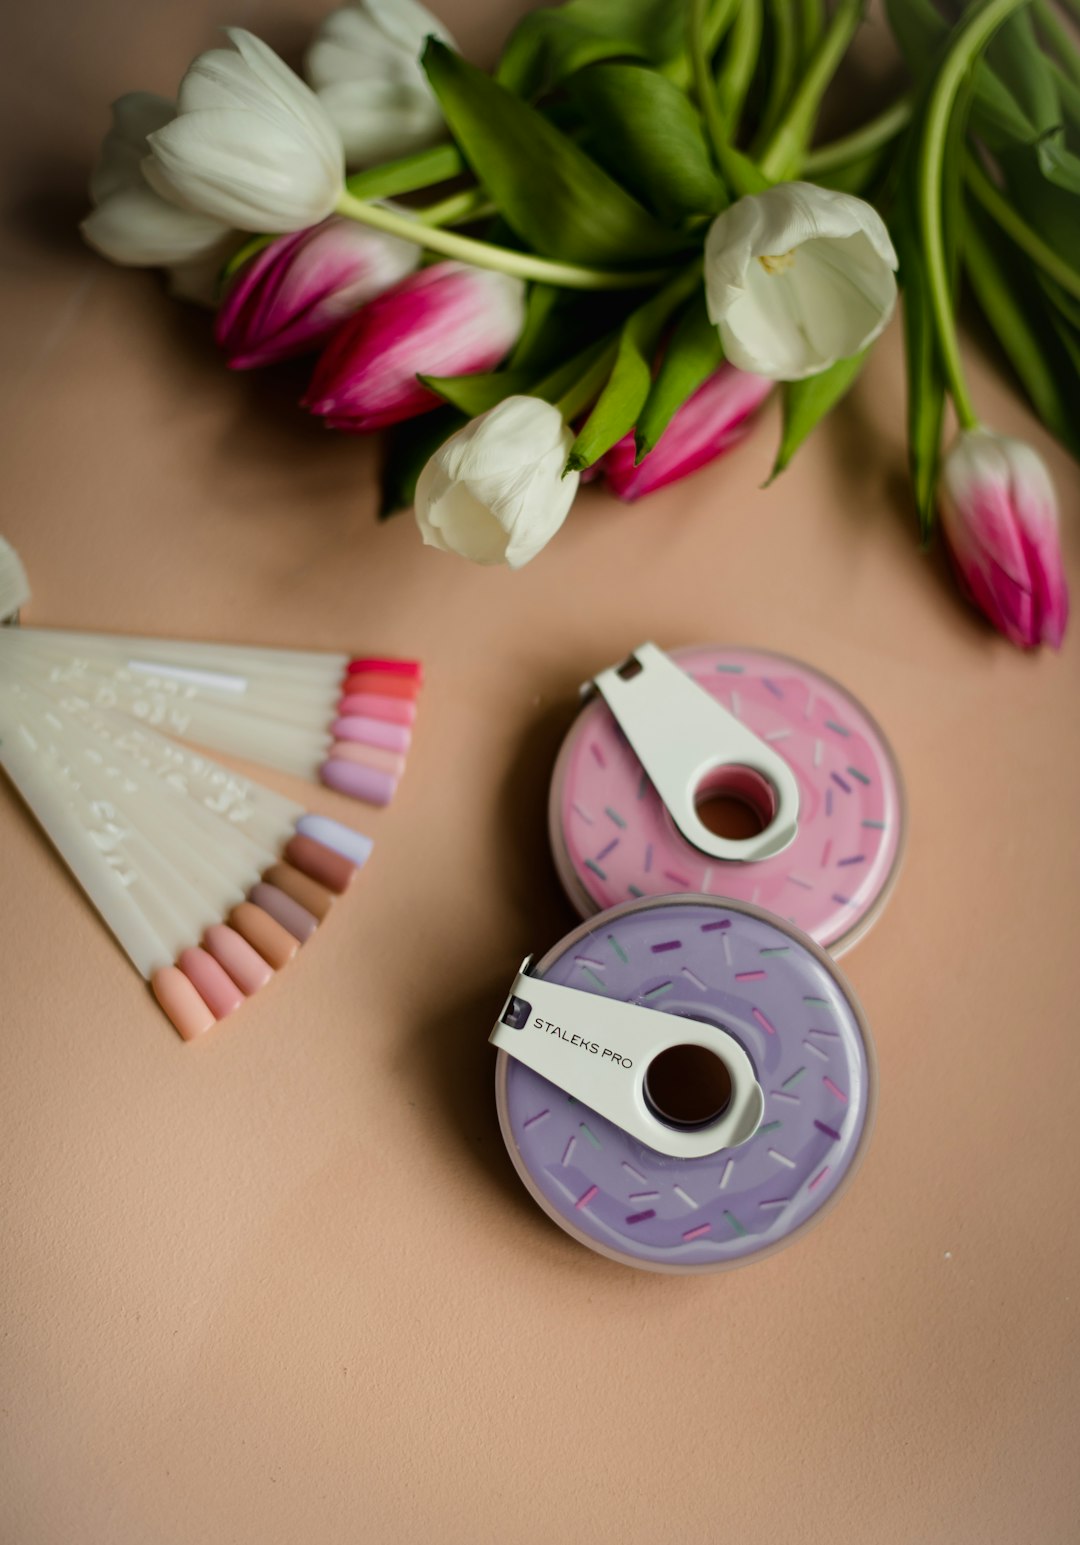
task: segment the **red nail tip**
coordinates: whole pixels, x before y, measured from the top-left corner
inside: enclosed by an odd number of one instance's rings
[[[379,657],[354,657],[347,663],[346,674],[353,675],[364,672],[378,672],[412,678],[419,683],[423,681],[423,669],[420,661]]]

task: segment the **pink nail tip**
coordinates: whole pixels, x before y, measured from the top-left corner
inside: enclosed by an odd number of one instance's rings
[[[362,693],[352,694],[347,691],[338,704],[339,715],[343,717],[366,717],[386,722],[409,726],[415,722],[416,704],[406,699],[385,697],[372,693]]]
[[[244,1000],[244,994],[214,957],[203,948],[195,946],[184,950],[178,958],[177,965],[192,984],[216,1019],[222,1019],[240,1007]]]
[[[392,798],[399,780],[392,774],[366,765],[362,763],[332,758],[324,763],[320,770],[321,779],[326,786],[340,793],[377,805],[387,805]]]
[[[335,740],[353,741],[394,752],[406,753],[411,744],[411,730],[407,727],[364,716],[348,716],[339,717],[330,728]]]
[[[272,967],[233,929],[226,924],[215,924],[205,931],[203,945],[244,994],[249,996],[270,982],[274,974]]]

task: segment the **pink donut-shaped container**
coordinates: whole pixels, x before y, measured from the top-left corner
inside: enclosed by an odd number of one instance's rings
[[[838,683],[802,662],[774,653],[743,648],[700,646],[671,651],[670,658],[789,764],[799,785],[799,821],[795,841],[774,857],[745,863],[708,858],[680,834],[608,706],[598,695],[586,704],[565,738],[554,769],[549,805],[550,835],[557,873],[582,918],[630,900],[683,893],[724,896],[754,904],[790,921],[834,955],[841,955],[873,924],[895,883],[904,848],[905,806],[899,770],[887,740],[869,712]],[[722,788],[702,786],[702,801],[719,792],[753,807],[759,802],[756,776],[740,781],[737,770],[728,770]]]

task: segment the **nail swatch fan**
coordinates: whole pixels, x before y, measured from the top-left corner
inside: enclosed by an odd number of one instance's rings
[[[0,629],[0,764],[184,1039],[197,1038],[272,980],[316,930],[370,853],[371,840],[336,820],[312,812],[183,743],[187,740],[321,781],[338,791],[381,805],[391,799],[403,770],[421,677],[414,661],[372,659],[5,627]],[[17,556],[0,540],[0,618],[15,616],[30,594]]]

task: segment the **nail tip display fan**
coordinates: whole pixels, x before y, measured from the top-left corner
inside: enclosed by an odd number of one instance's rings
[[[331,788],[378,805],[390,802],[404,767],[422,672],[414,661],[113,636],[0,626],[0,764],[182,1036],[194,1040],[272,979],[312,934],[370,854],[371,840],[336,820],[317,814],[206,756],[203,746],[322,781]],[[25,571],[15,551],[0,537],[0,622],[15,621],[31,595]]]

